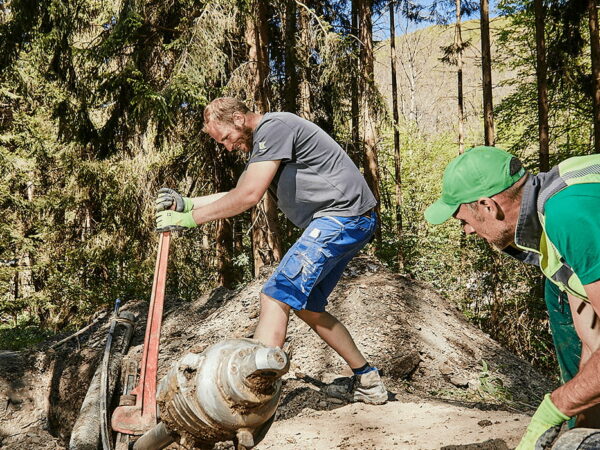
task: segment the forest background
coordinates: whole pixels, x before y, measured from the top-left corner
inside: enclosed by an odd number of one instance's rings
[[[244,166],[244,157],[227,153],[201,132],[203,107],[214,98],[225,95],[244,99],[256,112],[290,111],[317,123],[335,138],[357,163],[380,202],[381,228],[370,250],[394,271],[428,282],[454,301],[467,317],[512,351],[550,373],[557,373],[538,271],[507,259],[479,240],[463,237],[457,222],[433,228],[424,222],[423,211],[439,194],[443,167],[470,145],[495,144],[519,156],[534,173],[569,156],[599,152],[600,57],[596,0],[503,0],[496,5],[498,16],[490,21],[487,0],[392,1],[292,0],[173,0],[160,2],[135,0],[0,0],[0,349],[27,348],[47,336],[82,327],[97,311],[111,308],[117,298],[126,301],[149,297],[157,243],[154,227],[154,198],[159,187],[168,186],[190,197],[232,189]],[[298,234],[268,197],[249,213],[177,235],[171,253],[167,292],[188,301],[220,284],[231,289],[253,278],[265,264],[276,263]],[[385,17],[389,36],[403,35],[380,41],[373,40],[373,17]],[[431,25],[409,34],[403,31]]]

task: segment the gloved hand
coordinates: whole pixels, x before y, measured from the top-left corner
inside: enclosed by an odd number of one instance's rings
[[[562,424],[570,418],[564,414],[555,406],[551,400],[550,394],[546,394],[542,402],[533,416],[525,434],[518,446],[515,450],[538,450],[549,449],[558,435]]]
[[[182,230],[188,228],[195,228],[197,225],[193,217],[191,212],[178,212],[170,210],[165,211],[159,211],[156,215],[156,232],[175,231]]]
[[[175,205],[175,211],[180,212],[190,212],[193,208],[193,202],[191,198],[183,197],[177,192],[175,190],[168,188],[161,188],[158,192],[157,198],[155,204],[155,210],[158,212],[168,210],[170,210],[173,205]]]

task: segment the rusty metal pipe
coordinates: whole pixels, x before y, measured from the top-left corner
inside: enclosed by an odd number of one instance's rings
[[[160,450],[166,447],[177,439],[177,435],[171,433],[163,422],[160,423],[140,437],[133,445],[133,450]]]

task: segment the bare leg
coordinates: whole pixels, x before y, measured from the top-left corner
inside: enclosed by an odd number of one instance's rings
[[[357,347],[347,328],[336,318],[327,312],[315,312],[304,310],[295,311],[296,315],[306,323],[332,348],[346,361],[351,368],[359,368],[366,364],[367,362]]]
[[[282,348],[286,337],[290,306],[262,293],[260,295],[260,312],[259,321],[254,334],[254,339],[270,347],[278,347]]]

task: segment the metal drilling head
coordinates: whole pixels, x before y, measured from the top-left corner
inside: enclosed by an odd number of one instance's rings
[[[257,370],[270,370],[282,375],[287,372],[289,365],[289,361],[284,351],[279,348],[263,347],[257,350],[255,354],[255,362]]]
[[[201,354],[189,354],[180,359],[177,363],[161,381],[158,394],[161,418],[166,424],[169,431],[196,442],[197,446],[203,446],[222,441],[236,439],[253,437],[253,442],[258,443],[271,425],[281,393],[281,377],[289,370],[289,360],[285,352],[278,348],[266,347],[257,341],[249,339],[229,339],[209,347]]]

